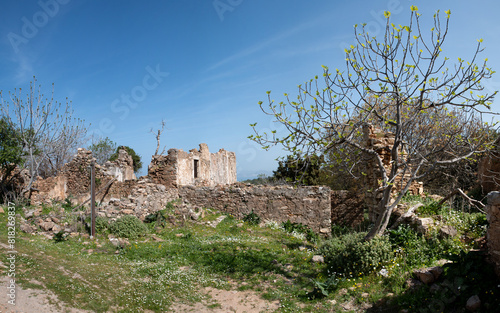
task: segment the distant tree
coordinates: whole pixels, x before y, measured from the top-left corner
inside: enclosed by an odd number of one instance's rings
[[[0,120],[0,201],[5,201],[7,195],[10,190],[9,189],[12,171],[18,166],[22,166],[24,161],[23,156],[23,150],[18,129],[9,122],[7,118],[3,117]]]
[[[280,145],[295,156],[306,155],[324,155],[330,152],[355,151],[375,163],[380,182],[377,191],[383,194],[379,202],[375,224],[365,239],[369,240],[384,233],[393,210],[415,180],[420,180],[441,166],[456,163],[486,152],[493,147],[495,125],[484,124],[483,114],[492,114],[490,107],[496,92],[492,94],[484,93],[483,81],[492,77],[493,71],[486,66],[487,59],[480,61],[481,39],[469,63],[459,57],[458,63],[450,67],[448,58],[441,56],[443,45],[447,37],[450,11],[446,11],[446,22],[442,24],[439,12],[434,15],[434,23],[429,38],[425,38],[417,7],[411,6],[410,24],[406,26],[396,25],[390,22],[390,12],[384,12],[387,22],[382,39],[369,35],[364,25],[360,28],[355,26],[355,36],[357,43],[346,50],[346,69],[331,71],[324,66],[324,86],[320,86],[317,76],[299,88],[297,97],[292,98],[285,94],[285,100],[275,104],[268,91],[268,106],[259,101],[261,109],[286,128],[285,136],[279,137],[275,130],[271,134],[259,133],[253,123],[255,134],[249,137],[266,149],[274,145]],[[391,159],[388,167],[378,152],[361,144],[365,131],[372,124],[381,125],[383,130],[394,134],[394,142],[387,148]],[[396,199],[392,199],[393,189],[398,182],[401,191]],[[477,131],[478,124],[485,131]],[[363,166],[359,163],[353,166]]]
[[[255,185],[265,185],[273,182],[272,179],[273,181],[272,177],[268,177],[266,174],[262,173],[257,175],[257,178],[252,179],[248,179],[241,182]]]
[[[125,149],[130,156],[132,157],[133,163],[134,172],[136,173],[141,169],[143,164],[142,163],[140,155],[136,154],[136,152],[131,148],[127,146],[119,146],[109,159],[111,161],[113,161],[117,159],[119,154],[119,150],[121,149]]]
[[[20,195],[24,195],[30,191],[34,181],[38,176],[47,177],[53,175],[67,163],[75,153],[77,148],[82,144],[87,130],[82,120],[73,117],[73,111],[68,100],[63,104],[54,100],[54,85],[49,98],[45,98],[40,85],[36,87],[37,81],[35,77],[30,84],[30,89],[24,101],[21,88],[9,93],[10,102],[4,98],[4,94],[0,91],[1,110],[4,118],[19,130],[19,136],[23,149],[24,166],[28,169],[30,178]]]
[[[328,176],[323,167],[325,163],[323,155],[319,157],[315,155],[303,157],[294,157],[293,155],[289,155],[286,159],[279,161],[277,170],[273,172],[273,180],[283,180],[294,184],[311,186],[314,185],[328,185]]]
[[[107,137],[105,138],[101,138],[94,143],[91,144],[88,148],[88,150],[92,151],[93,157],[96,158],[96,162],[101,165],[102,165],[111,158],[111,157],[117,149],[117,144]]]

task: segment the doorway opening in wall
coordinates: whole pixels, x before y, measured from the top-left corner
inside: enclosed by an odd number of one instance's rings
[[[194,160],[194,177],[195,179],[198,178],[199,161],[200,160]]]

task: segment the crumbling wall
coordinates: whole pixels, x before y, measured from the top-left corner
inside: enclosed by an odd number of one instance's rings
[[[148,179],[142,179],[138,181],[131,181],[116,185],[122,190],[112,190],[109,194],[114,196],[105,199],[98,208],[97,215],[111,218],[115,218],[127,215],[134,215],[143,220],[147,215],[155,212],[164,209],[167,203],[179,198],[178,192],[176,188],[166,188],[164,185],[153,183]]]
[[[347,226],[354,227],[359,225],[364,221],[365,201],[364,197],[360,193],[343,190],[335,190],[331,192],[331,224],[334,225]]]
[[[210,153],[207,145],[202,143],[199,150],[193,149],[188,153],[180,149],[170,149],[167,156],[153,156],[150,166],[148,168],[148,176],[156,183],[162,184],[169,188],[188,185],[207,186],[226,185],[236,183],[236,158],[235,153],[222,149],[216,153]]]
[[[387,175],[391,170],[391,163],[392,159],[391,154],[391,150],[394,144],[395,138],[394,134],[384,131],[372,125],[367,125],[364,129],[364,137],[365,147],[373,150],[377,152],[381,159]],[[368,208],[370,221],[375,221],[379,213],[378,205],[383,196],[383,191],[376,191],[380,185],[379,180],[381,179],[380,170],[377,162],[374,158],[372,162],[367,162],[366,167],[366,174],[365,178],[366,194],[365,201]],[[394,186],[392,190],[393,197],[395,197],[402,189],[410,177],[410,173],[406,173],[405,176],[401,177],[394,182]],[[413,181],[408,189],[408,193],[414,195],[423,195],[423,183],[419,182]]]
[[[179,150],[175,149],[168,150],[168,155],[153,155],[150,165],[148,167],[148,176],[152,182],[163,185],[168,188],[177,188],[177,162],[178,158]]]
[[[487,201],[488,205],[485,207],[487,219],[489,223],[487,234],[487,241],[488,251],[490,258],[493,263],[495,267],[495,271],[500,278],[500,192],[496,191],[488,193]]]
[[[484,194],[494,191],[498,190],[500,185],[500,155],[497,151],[496,153],[486,156],[479,162],[478,167],[478,177]]]
[[[96,161],[92,156],[92,152],[80,147],[71,161],[64,165],[61,171],[57,176],[44,179],[39,177],[33,185],[34,191],[31,196],[31,200],[32,204],[37,205],[44,203],[50,204],[52,200],[63,200],[71,196],[76,203],[80,203],[90,198],[91,163]],[[131,156],[122,148],[116,161],[108,162],[103,166],[95,164],[96,190],[97,191],[106,186],[113,180],[113,184],[101,192],[107,191],[107,195],[111,198],[112,192],[128,188],[127,178],[131,178],[135,179],[135,174],[133,174],[133,165]]]
[[[108,161],[104,164],[103,168],[104,172],[104,175],[112,176],[116,178],[116,180],[120,182],[124,182],[130,180],[137,180],[136,176],[134,172],[133,159],[131,155],[129,155],[125,149],[119,149],[117,159],[113,161]]]
[[[295,223],[301,223],[308,226],[314,231],[327,235],[331,233],[331,188],[318,186],[308,187],[274,186],[257,186],[241,184],[233,184],[235,185],[212,187],[180,186],[178,195],[186,202],[194,206],[213,208],[232,215],[238,218],[242,218],[253,211],[264,220],[271,220],[279,222],[284,222],[288,220]]]

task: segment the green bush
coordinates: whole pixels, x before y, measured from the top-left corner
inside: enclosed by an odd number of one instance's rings
[[[282,226],[285,231],[289,233],[295,232],[300,233],[305,235],[307,240],[311,242],[317,242],[319,239],[319,235],[313,231],[307,226],[302,224],[303,223],[293,223],[289,220],[286,221],[288,222],[283,222],[281,226]]]
[[[109,227],[109,222],[107,218],[99,216],[96,216],[95,224],[96,232],[101,234],[106,232],[106,231]]]
[[[395,230],[389,230],[389,239],[393,246],[393,249],[397,251],[399,256],[406,265],[412,268],[415,267],[431,265],[433,261],[444,258],[448,258],[452,255],[460,253],[463,249],[460,239],[456,237],[444,239],[440,239],[437,232],[431,234],[425,237],[417,233],[408,225],[401,225]]]
[[[243,221],[248,223],[249,224],[254,225],[258,225],[260,222],[260,218],[257,214],[256,215],[252,209],[252,212],[248,214],[247,214],[243,217]]]
[[[328,271],[331,275],[335,273],[347,276],[359,276],[370,273],[380,268],[391,260],[393,256],[390,242],[386,236],[377,237],[369,241],[364,241],[365,232],[347,234],[328,240],[319,248],[319,253],[323,255],[327,266]]]
[[[147,232],[147,228],[136,216],[128,215],[120,218],[110,224],[109,228],[110,232],[120,237],[122,237],[134,239],[143,235]]]

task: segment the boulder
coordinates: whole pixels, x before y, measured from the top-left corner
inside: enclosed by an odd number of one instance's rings
[[[414,275],[423,283],[428,285],[433,283],[437,280],[438,280],[441,275],[443,272],[443,268],[439,266],[435,266],[435,267],[424,268],[422,269],[418,269],[414,271]]]
[[[481,305],[481,301],[479,297],[476,295],[474,295],[469,298],[466,303],[466,309],[471,312],[474,312],[480,309]]]

